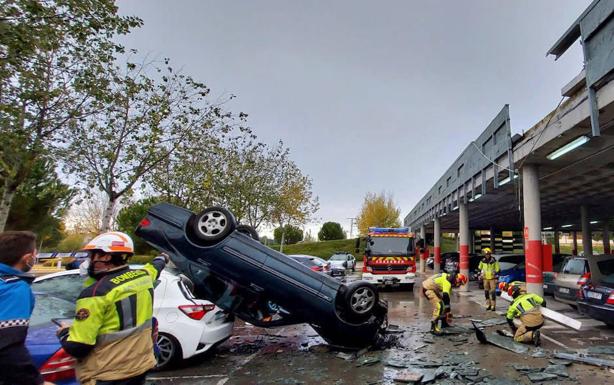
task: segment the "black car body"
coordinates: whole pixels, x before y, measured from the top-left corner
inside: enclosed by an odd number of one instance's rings
[[[380,341],[387,324],[387,304],[379,299],[377,289],[368,283],[360,281],[345,285],[330,277],[311,270],[285,255],[275,251],[236,229],[236,223],[231,213],[223,208],[215,207],[206,209],[197,215],[183,208],[163,203],[150,208],[147,215],[137,227],[136,234],[157,249],[168,253],[175,265],[194,282],[196,295],[213,302],[221,308],[256,326],[269,327],[308,322],[328,343],[348,348],[361,348]]]
[[[577,301],[577,305],[580,312],[605,323],[611,327],[614,327],[614,255],[603,255],[589,258],[589,262],[591,270],[591,277],[589,283],[581,287]]]

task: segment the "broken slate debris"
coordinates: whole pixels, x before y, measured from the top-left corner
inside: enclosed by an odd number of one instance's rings
[[[610,355],[614,355],[614,346],[610,345],[598,345],[594,346],[591,346],[587,348],[587,352],[591,354],[599,354]]]
[[[535,382],[539,382],[551,380],[557,378],[557,375],[549,373],[541,372],[533,373],[532,371],[531,373],[527,373],[527,375],[530,381]]]
[[[566,366],[554,364],[555,365],[550,365],[544,369],[544,373],[549,373],[557,375],[559,377],[568,378],[569,376]]]
[[[413,383],[420,382],[423,376],[424,375],[420,372],[415,370],[414,370],[409,369],[398,372],[393,379],[398,382],[405,383]]]
[[[563,359],[572,361],[577,362],[585,363],[591,365],[602,367],[607,367],[614,368],[614,360],[609,360],[592,357],[587,356],[579,354],[566,353],[562,353],[558,352],[560,353],[555,353],[555,358]]]

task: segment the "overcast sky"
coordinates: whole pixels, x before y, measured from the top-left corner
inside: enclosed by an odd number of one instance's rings
[[[477,137],[505,104],[510,104],[512,133],[527,130],[555,107],[559,100],[561,87],[579,73],[582,65],[581,49],[578,43],[557,62],[544,54],[589,4],[591,0],[439,1],[307,1],[303,0],[255,1],[168,1],[119,0],[120,12],[143,18],[144,26],[123,40],[126,45],[149,55],[171,58],[174,64],[212,88],[214,95],[238,95],[228,108],[248,113],[250,124],[261,139],[271,144],[280,139],[291,149],[292,157],[305,173],[311,176],[321,205],[318,215],[321,221],[335,220],[349,230],[349,217],[356,217],[366,192],[390,191],[400,208],[402,219],[471,141]]]

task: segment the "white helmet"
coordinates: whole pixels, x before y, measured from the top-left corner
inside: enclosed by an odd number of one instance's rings
[[[113,231],[98,235],[84,246],[82,250],[101,250],[108,253],[125,253],[134,254],[134,245],[132,239],[127,234],[120,232]]]

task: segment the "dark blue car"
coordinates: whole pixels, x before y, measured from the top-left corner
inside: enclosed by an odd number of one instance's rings
[[[60,318],[72,318],[74,314],[74,303],[67,300],[39,293],[35,293],[36,297],[36,303],[34,311],[31,318],[26,341],[26,345],[34,361],[45,380],[60,385],[77,385],[74,368],[76,361],[63,350],[56,335],[57,325],[52,322],[51,319]]]
[[[496,257],[499,263],[500,271],[498,281],[499,283],[503,282],[508,283],[519,281],[524,282],[526,278],[525,263],[525,259],[524,255],[518,254],[512,255],[505,255],[498,257],[497,255]],[[497,295],[501,294],[498,284],[496,290]]]
[[[136,234],[157,249],[168,253],[176,266],[194,282],[196,295],[213,302],[221,308],[252,324],[262,327],[270,327],[308,322],[328,343],[348,348],[361,348],[381,341],[387,324],[387,303],[380,301],[377,289],[367,282],[359,281],[346,285],[330,277],[313,271],[285,255],[263,245],[247,232],[238,229],[233,214],[221,207],[208,208],[197,214],[171,204],[158,204],[149,209],[148,214],[137,227]]]

